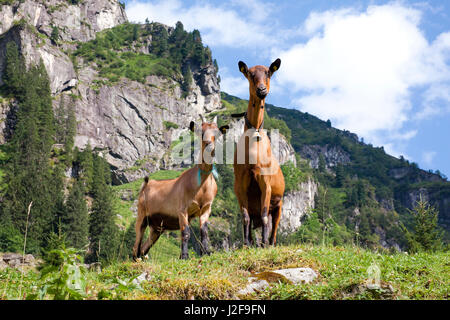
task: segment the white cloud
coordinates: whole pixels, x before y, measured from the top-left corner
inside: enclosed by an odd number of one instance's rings
[[[424,151],[422,155],[422,159],[425,164],[429,166],[432,164],[434,157],[435,159],[436,153],[437,152],[431,151]]]
[[[222,91],[235,96],[246,97],[249,93],[249,86],[248,81],[243,75],[236,77],[231,75],[227,67],[222,67],[219,72],[221,79],[220,86]]]
[[[299,43],[286,50],[275,52],[273,57],[279,56],[284,67],[279,69],[278,82],[300,97],[293,99],[293,103],[300,109],[324,119],[331,119],[333,124],[339,128],[353,131],[371,141],[389,146],[394,141],[411,139],[417,134],[417,130],[402,131],[406,123],[412,119],[411,114],[417,111],[413,108],[411,92],[414,88],[435,85],[449,81],[450,69],[446,59],[450,52],[450,35],[443,33],[434,42],[429,43],[420,28],[421,11],[398,4],[391,4],[380,6],[370,6],[363,12],[350,9],[312,13],[298,31],[309,38],[305,43]],[[435,91],[438,97],[442,99],[440,91]],[[428,92],[430,100],[432,92]]]
[[[127,6],[126,12],[130,21],[139,22],[144,22],[147,17],[151,21],[157,21],[171,26],[175,25],[177,21],[181,21],[187,30],[200,29],[205,44],[218,46],[237,47],[266,46],[274,41],[268,32],[271,27],[262,21],[264,16],[263,14],[242,15],[236,10],[230,9],[227,2],[220,6],[214,6],[208,3],[197,1],[193,2],[190,6],[185,3],[178,0],[163,0],[147,2],[139,1],[131,1]],[[262,7],[262,3],[256,0],[252,0],[242,7],[245,9]],[[237,7],[236,1],[231,1],[231,7]]]
[[[450,112],[450,32],[444,32],[431,41],[427,40],[421,27],[422,13],[434,7],[416,5],[410,7],[401,2],[378,6],[346,8],[313,13],[296,29],[281,22],[281,15],[274,14],[278,7],[263,0],[251,0],[247,1],[227,0],[218,5],[205,1],[157,0],[149,2],[134,0],[127,4],[127,14],[130,21],[143,22],[146,18],[173,26],[181,20],[187,30],[199,29],[205,44],[226,49],[242,49],[243,58],[254,59],[256,63],[269,62],[280,56],[283,64],[271,83],[272,95],[283,95],[291,98],[295,107],[324,119],[330,119],[334,126],[354,132],[376,146],[384,145],[386,151],[397,156],[404,153],[407,142],[419,133],[411,121],[418,121],[445,112]],[[235,71],[230,71],[220,62],[221,90],[245,98],[248,94],[248,81]]]

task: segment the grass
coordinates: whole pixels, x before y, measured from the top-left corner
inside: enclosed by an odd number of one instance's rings
[[[368,268],[375,263],[381,269],[381,283],[391,285],[394,290],[393,299],[448,299],[450,286],[450,257],[448,252],[408,254],[400,253],[379,253],[355,247],[332,247],[297,245],[263,248],[246,248],[228,252],[216,252],[209,256],[199,257],[191,253],[190,260],[178,260],[179,252],[178,240],[165,234],[150,251],[151,256],[149,260],[136,263],[128,261],[114,263],[106,267],[99,273],[91,271],[87,276],[87,299],[165,299],[234,299],[238,291],[246,285],[248,277],[255,273],[293,267],[310,267],[317,271],[319,276],[313,283],[298,285],[286,283],[273,283],[267,290],[242,298],[251,299],[343,299],[345,294],[351,287],[365,282],[368,278]],[[17,288],[20,277],[20,270],[6,269],[0,272],[0,299],[10,299],[17,297]],[[24,277],[25,295],[33,291],[33,285],[38,277],[37,271],[28,271]],[[372,291],[349,297],[353,299],[380,299],[380,296]],[[138,286],[131,284],[132,279],[145,272],[149,274],[149,280],[143,282]],[[114,285],[118,280],[125,285],[120,286]]]

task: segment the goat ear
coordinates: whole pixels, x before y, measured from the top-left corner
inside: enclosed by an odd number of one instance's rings
[[[239,68],[240,72],[241,72],[246,76],[247,76],[248,68],[246,64],[244,62],[240,61],[239,62],[238,64]]]
[[[271,76],[274,72],[276,72],[280,67],[281,61],[279,58],[277,59],[271,64],[269,68]]]
[[[195,125],[194,121],[191,121],[189,127],[190,131],[194,132]]]
[[[227,125],[223,125],[225,126],[221,126],[219,129],[219,130],[222,134],[226,134],[226,133],[229,128],[229,126]]]

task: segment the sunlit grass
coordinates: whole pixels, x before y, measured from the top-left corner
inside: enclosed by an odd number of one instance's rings
[[[134,263],[130,261],[112,263],[99,272],[90,271],[87,276],[87,299],[96,299],[100,297],[113,299],[235,299],[239,290],[246,286],[249,277],[256,273],[286,268],[305,267],[313,268],[319,275],[315,281],[309,284],[296,285],[285,283],[273,283],[268,289],[243,298],[252,299],[340,299],[346,298],[343,294],[349,287],[363,283],[368,279],[368,268],[375,264],[381,271],[381,282],[392,286],[394,292],[390,299],[448,299],[450,284],[450,256],[448,252],[424,253],[409,255],[402,253],[379,253],[355,247],[330,247],[299,245],[281,246],[274,248],[244,248],[227,252],[216,252],[209,256],[198,257],[191,251],[189,260],[179,260],[179,238],[168,234],[162,236],[150,251],[150,259]],[[18,270],[8,268],[0,272],[0,298],[5,299],[17,299],[20,274]],[[25,296],[34,290],[39,274],[32,270],[25,273],[23,284]],[[148,281],[144,281],[138,286],[132,284],[132,280],[142,274],[148,274]],[[350,297],[354,299],[380,299],[370,292]],[[128,285],[117,286],[118,279]]]

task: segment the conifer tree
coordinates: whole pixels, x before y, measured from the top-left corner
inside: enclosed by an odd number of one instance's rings
[[[183,77],[182,90],[186,93],[188,93],[190,89],[190,87],[192,83],[192,73],[189,66],[187,64],[183,70]]]
[[[156,56],[161,57],[166,57],[168,54],[168,42],[169,36],[167,31],[163,26],[159,25],[157,25],[154,32],[152,41],[151,46],[151,50]]]
[[[77,122],[75,112],[75,108],[73,105],[69,106],[68,105],[67,111],[66,126],[66,130],[65,149],[66,153],[71,153],[74,146],[75,136],[76,136]]]
[[[20,53],[18,48],[15,42],[12,41],[7,43],[6,47],[5,64],[5,69],[3,73],[3,80],[5,84],[8,89],[19,101],[23,99],[24,89],[23,83],[26,70],[25,62],[23,57]]]
[[[403,227],[408,243],[409,250],[412,252],[423,251],[433,251],[439,249],[442,245],[442,235],[439,231],[437,221],[438,223],[438,211],[426,201],[421,198],[417,202],[413,210],[409,210],[413,217],[414,221],[413,228],[413,232],[408,231],[405,227]]]
[[[24,94],[19,98],[19,106],[15,131],[7,146],[9,158],[5,167],[5,175],[4,179],[6,187],[4,195],[2,219],[11,221],[13,227],[23,234],[28,227],[27,249],[31,252],[39,253],[40,247],[44,244],[46,235],[52,230],[53,226],[56,202],[54,197],[56,193],[51,189],[55,184],[49,166],[49,160],[54,134],[54,119],[48,77],[42,64],[32,67],[23,76],[22,88],[15,88]],[[14,70],[23,70],[26,66],[19,66]],[[27,215],[29,206],[32,201],[30,216]],[[16,78],[16,74],[9,74],[10,79]]]
[[[66,110],[63,96],[61,96],[59,104],[55,109],[55,142],[62,144],[65,142],[66,136]]]
[[[88,143],[85,148],[82,152],[77,151],[76,157],[76,161],[79,166],[79,171],[80,178],[83,182],[87,192],[91,192],[93,188],[93,179],[94,171],[93,156],[93,152],[90,143]]]
[[[114,212],[112,202],[112,193],[111,186],[107,184],[105,175],[106,161],[98,155],[93,156],[94,165],[93,188],[92,192],[93,196],[93,200],[92,207],[89,219],[89,225],[90,253],[87,258],[88,261],[109,261],[117,257],[119,246],[119,231],[114,221]]]
[[[88,244],[89,222],[88,211],[86,202],[83,182],[80,180],[76,180],[67,198],[65,211],[61,219],[61,228],[66,237],[66,246],[82,249]]]
[[[343,165],[342,164],[338,164],[336,167],[336,187],[339,188],[343,187],[344,182],[345,178]]]
[[[319,155],[318,168],[319,172],[324,173],[326,172],[326,162],[324,157],[323,154],[321,154]]]

